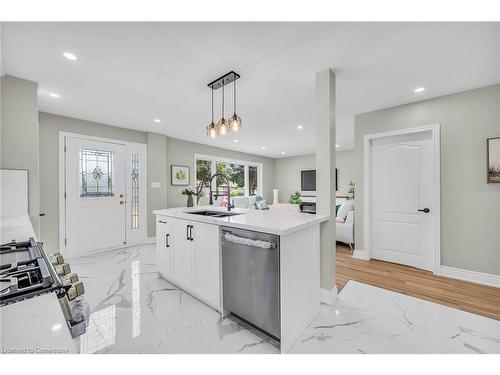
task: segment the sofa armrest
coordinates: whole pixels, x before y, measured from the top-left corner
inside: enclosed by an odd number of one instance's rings
[[[348,214],[345,221],[346,224],[353,224],[354,222],[354,210],[350,210]]]

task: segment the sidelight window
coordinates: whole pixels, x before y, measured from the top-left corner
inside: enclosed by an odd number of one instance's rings
[[[139,229],[139,153],[132,153],[131,156],[131,229]]]

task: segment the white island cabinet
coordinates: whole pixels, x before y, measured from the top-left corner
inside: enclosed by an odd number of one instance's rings
[[[239,215],[223,217],[215,217],[193,214],[192,212],[207,210],[214,211],[222,208],[211,207],[177,208],[152,211],[156,216],[158,273],[164,278],[216,309],[223,315],[228,312],[224,307],[223,279],[222,270],[221,227],[229,227],[270,234],[279,236],[279,287],[280,345],[282,354],[287,352],[319,311],[320,303],[320,275],[319,224],[328,219],[328,215],[316,215],[296,213],[235,209],[231,212]]]
[[[156,225],[157,231],[157,253],[158,271],[162,276],[210,305],[216,309],[222,311],[220,300],[220,257],[219,230],[218,226],[214,225],[157,215]]]

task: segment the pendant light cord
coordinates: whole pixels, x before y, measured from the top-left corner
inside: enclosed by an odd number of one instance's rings
[[[222,118],[224,118],[224,95],[225,97],[224,92],[224,86],[222,86]]]
[[[212,116],[212,124],[214,121],[214,112],[213,97],[214,90],[212,86],[211,92],[211,96],[212,104],[211,108]]]
[[[234,79],[233,84],[233,106],[234,114],[236,114],[236,79]]]

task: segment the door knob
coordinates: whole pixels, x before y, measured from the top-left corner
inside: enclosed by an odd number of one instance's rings
[[[418,209],[417,211],[423,212],[425,213],[429,213],[430,211],[430,209],[429,208],[425,208],[423,209]]]
[[[119,197],[122,198],[125,196],[122,194],[121,193]]]
[[[125,203],[122,199],[120,202],[121,206],[122,205]]]

